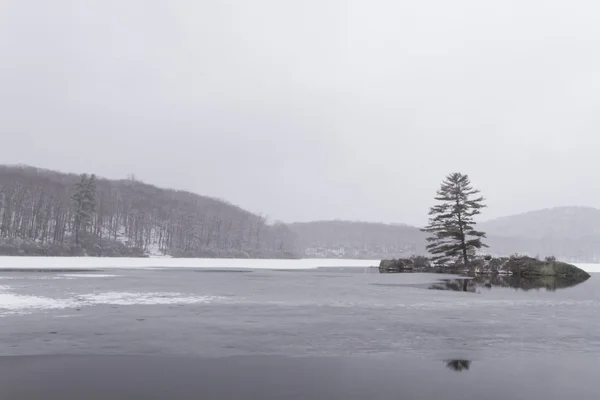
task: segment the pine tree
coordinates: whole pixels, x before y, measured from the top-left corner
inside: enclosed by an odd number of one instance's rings
[[[83,218],[84,225],[83,227],[85,232],[91,229],[94,218],[96,211],[96,177],[93,173],[88,180],[84,188],[83,199],[83,204],[84,220]]]
[[[75,191],[72,198],[74,209],[74,234],[76,244],[79,244],[80,236],[81,232],[86,232],[91,225],[96,209],[96,179],[95,175],[88,176],[87,174],[82,174],[79,182],[75,186]]]
[[[481,242],[486,233],[475,230],[474,217],[480,214],[480,210],[485,207],[483,197],[477,196],[480,192],[472,187],[468,175],[454,173],[447,176],[437,193],[435,200],[439,202],[429,210],[429,225],[422,230],[431,234],[428,240],[427,250],[433,255],[432,260],[437,264],[443,265],[452,262],[462,262],[464,266],[469,266],[469,260],[473,258],[476,250],[488,246]]]
[[[84,189],[87,179],[87,174],[82,174],[79,182],[75,185],[75,189],[74,193],[71,198],[73,202],[74,214],[74,221],[73,228],[75,239],[75,243],[79,245],[79,233],[81,228],[82,212],[82,207],[84,195]]]

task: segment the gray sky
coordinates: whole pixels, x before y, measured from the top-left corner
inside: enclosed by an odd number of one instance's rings
[[[21,163],[72,172],[92,172],[115,179],[132,173],[147,182],[223,198],[252,211],[289,222],[331,218],[423,224],[435,190],[448,172],[467,172],[489,201],[485,219],[539,208],[563,205],[600,206],[600,178],[597,159],[600,151],[600,6],[595,0],[504,0],[500,1],[462,0],[252,0],[156,0],[0,0],[0,163]]]

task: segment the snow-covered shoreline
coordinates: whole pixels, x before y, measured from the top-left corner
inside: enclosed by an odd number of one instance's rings
[[[263,269],[312,269],[322,267],[363,267],[378,266],[380,261],[376,260],[314,259],[299,259],[295,260],[283,259],[212,259],[190,258],[112,258],[90,257],[19,257],[1,256],[0,261],[0,270],[5,269],[109,269],[152,268],[240,268]]]
[[[322,267],[370,267],[379,265],[380,260],[332,259],[256,259],[182,258],[118,258],[96,257],[22,257],[0,256],[0,269],[75,269],[100,269],[163,268],[240,268],[263,269],[312,269]],[[572,263],[587,272],[600,272],[600,264],[584,263]]]
[[[600,272],[600,264],[584,263],[570,263],[580,268],[589,273]]]

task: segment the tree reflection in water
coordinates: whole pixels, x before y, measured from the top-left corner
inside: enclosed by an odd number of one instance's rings
[[[486,275],[484,276],[477,276],[471,279],[452,279],[442,280],[429,286],[429,289],[436,290],[445,290],[467,292],[475,293],[480,288],[506,287],[526,291],[533,289],[545,289],[548,291],[556,291],[556,290],[575,286],[586,281],[589,277],[582,279],[570,279],[551,276],[529,277],[523,277],[496,275],[491,276]]]
[[[461,360],[457,359],[455,360],[449,360],[443,361],[447,364],[446,365],[447,368],[457,372],[460,372],[469,370],[471,364],[471,360]]]

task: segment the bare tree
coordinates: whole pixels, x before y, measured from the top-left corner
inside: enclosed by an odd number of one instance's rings
[[[284,239],[272,236],[285,233],[279,227],[269,226],[266,216],[254,214],[223,201],[186,192],[158,188],[141,182],[131,175],[128,179],[112,181],[85,174],[81,176],[22,166],[0,166],[0,244],[14,239],[33,244],[46,253],[48,246],[57,246],[61,254],[68,254],[71,244],[78,244],[86,248],[92,246],[100,248],[102,255],[112,254],[117,255],[122,251],[139,250],[135,254],[143,254],[142,250],[155,248],[163,254],[172,254],[178,256],[274,256],[276,252],[288,246],[289,232]],[[117,252],[110,253],[106,248],[116,248]],[[84,244],[82,238],[84,234],[86,239]]]

